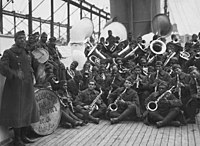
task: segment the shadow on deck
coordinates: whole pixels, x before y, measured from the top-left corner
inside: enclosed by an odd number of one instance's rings
[[[156,127],[144,125],[142,122],[132,122],[128,121],[119,123],[111,126],[109,121],[100,121],[100,125],[97,125],[90,123],[87,125],[82,127],[78,127],[74,129],[64,129],[59,127],[53,134],[44,137],[40,137],[38,141],[33,144],[29,144],[29,146],[110,146],[151,146],[163,145],[174,146],[198,146],[200,143],[200,113],[196,118],[196,124],[188,124],[187,126],[177,127],[166,127],[158,129]]]

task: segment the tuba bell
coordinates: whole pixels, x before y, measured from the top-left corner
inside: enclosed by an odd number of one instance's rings
[[[163,41],[159,40],[155,40],[153,41],[152,41],[150,45],[150,49],[154,54],[158,55],[162,54],[166,52],[166,45]]]
[[[200,52],[197,52],[195,56],[195,59],[200,59]]]

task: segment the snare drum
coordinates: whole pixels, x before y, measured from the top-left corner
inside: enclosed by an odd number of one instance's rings
[[[40,118],[39,117],[39,122],[32,124],[31,127],[36,134],[44,136],[44,135],[48,135],[54,132],[57,128],[59,124],[61,116],[60,105],[59,99],[55,92],[52,91],[52,90],[44,88],[40,88],[42,89],[36,89],[35,91],[35,95],[36,103],[38,107],[38,110]]]

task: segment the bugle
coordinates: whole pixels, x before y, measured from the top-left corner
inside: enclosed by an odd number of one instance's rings
[[[127,88],[125,88],[125,89],[117,98],[114,102],[114,103],[109,104],[108,109],[111,111],[117,111],[118,107],[117,102],[121,99],[122,95],[126,92]]]
[[[172,93],[172,89],[176,86],[172,86],[169,90],[165,91],[161,96],[160,95],[156,101],[151,101],[147,104],[146,108],[148,109],[146,110],[152,111],[156,111],[158,107],[158,103],[161,99],[167,95],[167,94]]]

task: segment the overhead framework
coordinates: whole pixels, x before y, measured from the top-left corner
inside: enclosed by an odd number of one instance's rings
[[[39,28],[41,34],[42,30],[42,25],[45,24],[49,24],[50,26],[50,36],[55,36],[54,31],[54,26],[58,26],[60,31],[60,28],[66,28],[66,36],[67,42],[69,41],[70,37],[70,27],[71,29],[70,22],[70,17],[72,17],[74,16],[71,16],[70,7],[72,5],[80,9],[80,20],[83,16],[83,10],[89,12],[90,14],[90,19],[92,20],[94,14],[94,16],[99,18],[98,22],[99,24],[98,32],[100,35],[101,27],[101,23],[102,19],[106,20],[106,21],[110,19],[110,13],[106,12],[102,9],[99,8],[94,5],[89,3],[84,0],[80,0],[77,2],[73,0],[61,0],[64,1],[66,3],[67,7],[67,23],[64,24],[60,22],[55,22],[54,19],[54,12],[55,14],[54,7],[54,2],[58,0],[52,0],[50,1],[51,7],[50,12],[51,10],[51,16],[46,20],[41,18],[37,18],[33,16],[32,15],[33,10],[32,9],[32,0],[28,0],[29,11],[28,14],[21,14],[14,11],[11,11],[5,10],[2,4],[2,0],[0,0],[0,33],[4,34],[3,30],[4,30],[3,16],[5,15],[14,17],[13,18],[13,30],[12,28],[14,34],[16,33],[18,24],[16,24],[16,18],[20,18],[24,20],[28,20],[28,33],[31,34],[35,31],[32,27],[33,21],[38,22],[39,22],[38,28]],[[61,37],[59,31],[59,38]],[[10,1],[6,2],[8,3],[9,2],[10,4]]]

